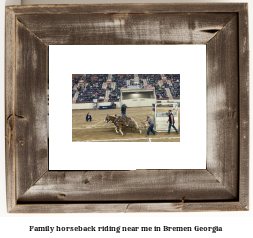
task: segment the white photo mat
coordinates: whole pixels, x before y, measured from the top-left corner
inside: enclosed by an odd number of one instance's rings
[[[49,100],[49,170],[124,170],[147,169],[206,169],[206,45],[200,45],[116,45],[84,45],[49,45],[49,87],[50,91]],[[150,144],[149,142],[72,142],[72,74],[180,74],[180,142],[158,142]]]

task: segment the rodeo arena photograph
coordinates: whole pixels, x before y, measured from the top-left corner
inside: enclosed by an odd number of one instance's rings
[[[72,142],[180,142],[180,74],[72,74]]]

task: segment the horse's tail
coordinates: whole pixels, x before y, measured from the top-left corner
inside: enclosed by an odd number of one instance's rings
[[[135,124],[137,129],[139,129],[139,125],[138,124],[134,119],[130,117],[130,118]]]

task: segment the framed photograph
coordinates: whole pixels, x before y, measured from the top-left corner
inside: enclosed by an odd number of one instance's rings
[[[87,5],[60,5],[16,6],[6,7],[6,63],[5,88],[6,156],[7,206],[7,211],[13,213],[57,213],[112,212],[162,212],[227,211],[249,211],[249,49],[248,26],[248,5],[243,3],[202,3],[200,4],[131,4]],[[177,83],[168,86],[174,100],[180,95],[173,89],[178,86],[177,76],[181,73],[164,70],[153,72],[147,63],[146,71],[101,71],[102,64],[92,61],[98,71],[92,70],[87,66],[82,72],[73,72],[67,76],[70,95],[58,94],[65,82],[60,73],[66,67],[60,63],[61,68],[58,76],[51,76],[51,71],[58,67],[50,65],[53,46],[78,46],[156,46],[165,47],[171,45],[201,45],[206,47],[205,114],[205,135],[196,140],[185,140],[189,144],[198,147],[198,143],[205,141],[205,152],[203,156],[206,162],[205,168],[180,169],[151,167],[130,169],[126,166],[120,169],[81,169],[61,169],[60,164],[63,158],[59,151],[51,155],[51,149],[57,146],[57,142],[50,143],[51,133],[51,118],[56,119],[51,112],[51,98],[56,94],[60,105],[61,97],[68,97],[71,108],[76,93],[75,103],[79,100],[92,100],[90,104],[100,103],[93,101],[97,95],[87,97],[82,95],[86,86],[95,88],[100,85],[94,85],[92,80],[107,79],[117,80],[122,79],[130,80],[130,87],[144,79],[160,80],[157,87],[159,92],[160,81],[167,83]],[[137,143],[101,143],[81,142],[88,152],[91,145],[108,146],[109,153],[116,144],[127,144],[129,148],[124,153],[125,158],[118,156],[122,163],[128,163],[128,157],[144,163],[146,159],[129,146]],[[152,93],[135,96],[139,91],[133,88],[120,89],[120,96],[112,94],[110,98],[127,101],[134,98],[155,97],[157,106],[165,95],[155,91],[156,84]],[[195,134],[201,133],[198,126],[203,120],[198,121],[199,105],[204,101],[193,100],[193,110],[183,116],[184,107],[180,108],[180,122],[189,116],[196,119],[185,124]],[[160,141],[159,157],[165,157],[171,152],[166,150],[168,145],[179,144],[179,150],[184,150],[182,133],[184,129],[180,128],[180,141],[175,143]],[[73,91],[73,79],[79,76],[85,85],[80,84],[81,88],[80,95]],[[195,96],[202,94],[194,81],[187,89]],[[59,161],[53,169],[49,167],[52,157],[58,157]],[[193,160],[196,150],[187,154],[187,160]],[[50,86],[53,81],[58,83],[59,91],[55,90]],[[96,155],[84,157],[85,161],[96,160]],[[164,112],[157,111],[152,119],[161,116]],[[62,151],[67,149],[64,143],[59,143]],[[69,161],[76,157],[65,153]],[[59,121],[66,115],[58,113]],[[65,139],[75,145],[70,136]],[[70,57],[68,62],[75,61],[75,57]],[[107,59],[105,54],[97,55],[103,58]],[[82,57],[90,57],[97,52]],[[72,81],[72,100],[70,86]],[[151,156],[155,163],[157,157]],[[146,146],[150,144],[137,142]],[[72,107],[69,113],[72,117]],[[159,53],[156,58],[163,56]],[[111,84],[106,86],[115,87]]]
[[[206,169],[206,45],[49,45],[49,84],[50,92],[60,91],[60,94],[53,93],[50,97],[49,123],[50,127],[49,139],[49,170],[125,170],[148,169]],[[146,74],[109,74],[115,72],[146,72]],[[190,89],[193,81],[198,87],[198,93],[192,93]],[[170,109],[173,116],[174,126],[169,121]],[[196,127],[188,126],[195,123],[196,117],[198,121],[197,132],[195,133]],[[189,160],[185,152],[194,154],[194,158]],[[200,141],[195,144],[188,143],[190,141]],[[100,102],[93,102],[97,96]],[[83,74],[73,74],[73,72],[83,72]],[[168,151],[168,155],[163,155],[164,151]],[[195,116],[187,116],[192,114],[194,109]],[[87,162],[87,157],[94,158]],[[165,70],[172,73],[166,75]],[[151,146],[150,146],[150,142],[157,142]],[[89,72],[98,72],[93,75]],[[72,95],[72,100],[68,95]],[[168,135],[170,123],[170,132]]]

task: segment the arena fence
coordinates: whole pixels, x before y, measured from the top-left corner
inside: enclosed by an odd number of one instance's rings
[[[152,105],[154,127],[157,132],[164,132],[168,131],[168,126],[169,124],[167,122],[169,118],[169,112],[167,111],[171,110],[174,117],[175,122],[174,124],[177,129],[178,130],[179,130],[179,126],[178,109],[178,103],[166,102],[168,103],[157,103]],[[171,132],[175,131],[175,130],[172,126],[171,128]]]

